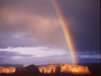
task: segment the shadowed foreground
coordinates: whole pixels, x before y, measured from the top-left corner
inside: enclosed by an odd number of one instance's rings
[[[87,66],[76,65],[70,64],[52,64],[50,65],[42,65],[38,66],[32,65],[25,67],[20,67],[16,68],[18,67],[11,69],[13,68],[7,68],[7,67],[3,69],[2,67],[0,70],[0,76],[101,76],[100,70],[99,68],[99,73],[95,74],[94,75],[94,70],[92,74],[92,70],[96,69],[95,68],[91,70],[92,69],[89,70]]]

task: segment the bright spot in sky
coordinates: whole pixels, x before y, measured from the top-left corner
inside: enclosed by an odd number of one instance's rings
[[[58,49],[51,49],[47,47],[17,47],[13,48],[15,47],[11,48],[13,47],[7,47],[9,48],[1,49],[0,50],[0,51],[4,51],[15,52],[21,54],[30,55],[34,57],[42,57],[53,56],[58,55],[56,56],[60,55],[64,55],[66,52],[64,50]]]

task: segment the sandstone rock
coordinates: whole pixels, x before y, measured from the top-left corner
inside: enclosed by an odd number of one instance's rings
[[[82,75],[90,75],[90,74],[89,70],[87,66],[84,66],[72,64],[52,64],[48,65],[40,66],[32,65],[22,68],[17,69],[19,68],[10,67],[0,67],[0,73],[9,73],[22,74],[24,75],[27,74],[25,75],[29,74],[27,75],[32,74],[30,75],[37,74],[67,74]]]
[[[38,70],[39,68],[40,73],[65,73],[78,74],[90,74],[89,70],[87,66],[76,65],[72,64],[51,64],[51,65],[39,67]]]
[[[0,73],[13,73],[17,70],[16,69],[15,67],[0,67]]]

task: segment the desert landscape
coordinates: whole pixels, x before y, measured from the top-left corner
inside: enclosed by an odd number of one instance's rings
[[[101,76],[101,60],[100,33],[100,0],[0,0],[0,76]]]
[[[6,67],[8,66],[5,67],[1,66],[0,69],[0,76],[101,76],[100,69],[101,71],[101,64],[96,64],[82,65],[78,64],[80,65],[70,64],[56,64],[42,65],[35,65],[33,64],[28,66],[22,67],[15,67],[13,66],[14,67],[10,66]]]

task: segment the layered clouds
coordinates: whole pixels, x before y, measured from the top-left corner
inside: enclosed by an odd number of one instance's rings
[[[60,62],[65,63],[67,63],[65,62],[71,63],[71,59],[69,53],[66,53],[64,50],[60,49],[56,48],[58,49],[54,49],[46,47],[15,47],[11,48],[13,47],[10,47],[6,48],[0,48],[0,52],[1,56],[0,55],[1,61],[1,63],[11,63],[11,62],[16,64],[16,63],[20,64],[24,63],[22,64],[41,64],[45,63],[43,64],[56,63],[62,63]],[[67,60],[69,61],[64,61]]]
[[[65,50],[66,48],[65,42],[62,30],[61,30],[59,22],[57,18],[53,7],[51,3],[51,1],[47,0],[23,0],[10,0],[8,1],[4,0],[0,0],[0,63],[4,63],[27,64],[41,64],[46,63],[44,64],[51,63],[64,62],[65,64],[66,58],[69,60],[66,62],[71,62],[71,59],[68,53],[68,58],[66,56],[67,51]]]
[[[11,39],[11,43],[12,42],[22,41],[21,40],[26,38],[28,39],[29,37],[29,42],[31,41],[30,39],[34,39],[43,44],[49,45],[53,45],[57,47],[58,46],[60,47],[65,45],[63,34],[59,24],[59,22],[55,14],[54,10],[52,6],[51,1],[49,1],[45,0],[44,2],[39,0],[38,1],[36,0],[28,0],[30,1],[25,0],[24,2],[21,0],[14,0],[16,1],[10,0],[9,2],[7,1],[1,1],[0,14],[0,37],[2,37],[1,41],[2,43],[0,45],[3,46],[2,44],[4,44],[5,45],[7,41],[5,41],[3,43],[3,40],[6,36],[6,40],[8,40],[9,37],[9,39],[8,43]],[[37,44],[33,42],[29,44],[29,45],[33,43],[33,45]],[[20,40],[20,38],[19,40],[17,34],[22,39]],[[22,42],[23,45],[26,45],[27,43],[26,44]],[[13,35],[13,38],[12,40],[12,37],[12,36],[10,35]],[[25,35],[23,38],[23,34]],[[11,44],[7,46],[13,45]],[[14,39],[16,40],[13,41],[13,40]],[[19,46],[21,44],[20,42]],[[23,41],[26,42],[28,41]],[[12,44],[15,45],[17,44]]]
[[[59,23],[59,21],[57,17],[53,6],[51,2],[51,0],[0,0],[0,63],[6,63],[31,64],[36,63],[34,64],[39,64],[58,63],[72,63],[71,56],[69,53],[68,48],[65,42],[64,35]],[[99,30],[100,23],[99,25],[100,20],[99,8],[99,0],[98,1],[92,0],[80,0],[76,1],[72,0],[60,0],[61,10],[63,10],[64,15],[68,21],[70,25],[70,30],[74,40],[78,59],[81,62],[93,62],[95,59],[95,62],[100,60],[101,59],[100,54],[98,51],[91,53],[87,51],[87,53],[84,52],[87,50],[91,50],[89,51],[95,50],[99,50],[99,43],[100,37],[99,33],[100,29]],[[79,54],[78,51],[81,51]]]
[[[46,47],[40,46],[42,47],[12,47],[4,48],[0,48],[0,63],[5,63],[20,64],[26,64],[24,65],[33,64],[48,64],[53,63],[51,64],[56,63],[72,63],[71,54],[67,52],[66,54],[66,50],[59,49],[57,48],[53,49],[53,48]],[[78,62],[82,63],[86,63],[84,62],[89,63],[100,62],[101,57],[100,53],[101,54],[100,52],[94,52],[96,51],[91,52],[88,51],[84,52],[77,52],[78,60]]]

